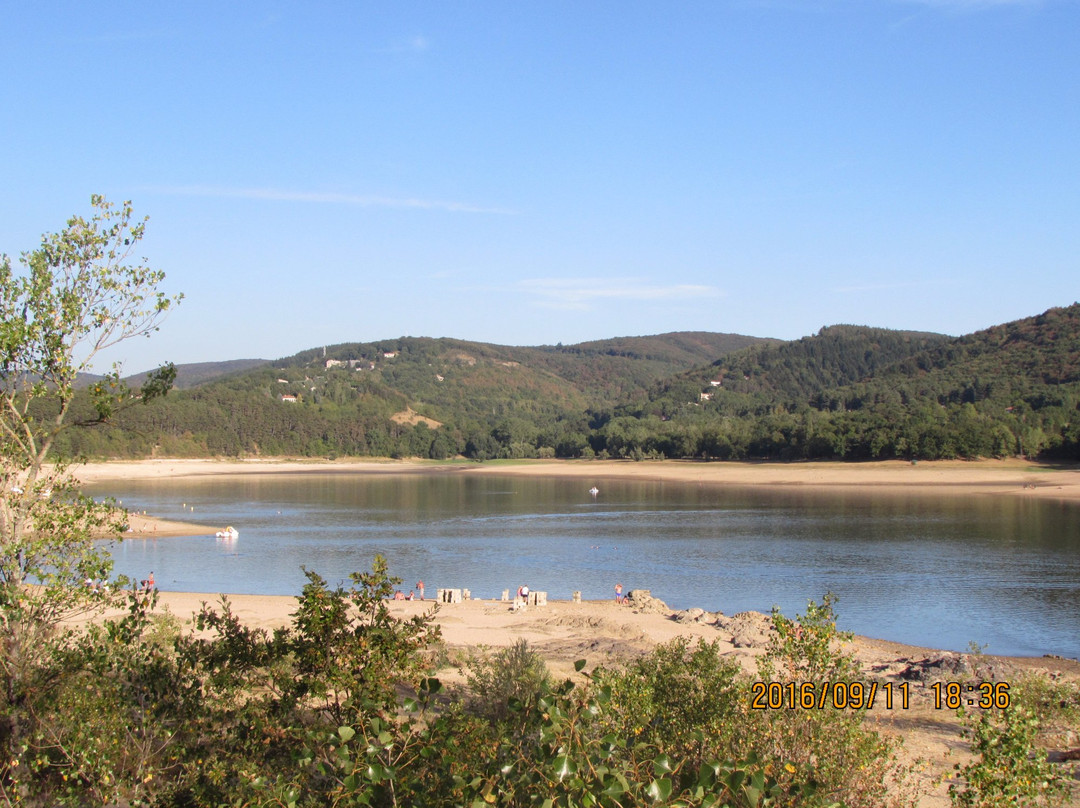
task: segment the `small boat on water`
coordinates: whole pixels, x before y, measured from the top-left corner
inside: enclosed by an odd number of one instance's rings
[[[226,527],[223,531],[219,531],[215,534],[217,538],[230,539],[234,539],[238,538],[238,531],[230,525]]]
[[[597,496],[599,492],[598,488],[594,486],[595,487],[589,488],[589,492],[593,497]]]

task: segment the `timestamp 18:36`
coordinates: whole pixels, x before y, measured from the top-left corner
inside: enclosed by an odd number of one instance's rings
[[[1007,709],[1010,705],[1009,682],[967,682],[945,681],[932,683],[928,688],[933,692],[935,709],[947,709],[954,710],[964,706],[970,707]]]
[[[774,682],[756,681],[751,684],[751,708],[765,710],[790,709],[839,709],[870,710],[877,704],[888,710],[896,709],[907,710],[910,706],[910,685],[907,681],[895,685],[890,682]],[[928,687],[933,696],[934,709],[957,709],[962,706],[1006,709],[1010,703],[1009,684],[1005,682],[966,682],[944,681],[934,683]]]

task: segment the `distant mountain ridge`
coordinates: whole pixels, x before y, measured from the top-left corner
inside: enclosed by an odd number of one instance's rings
[[[125,411],[102,440],[89,435],[69,450],[86,453],[213,455],[249,454],[510,457],[581,457],[826,458],[1007,456],[1011,454],[1080,457],[1080,305],[1075,304],[960,337],[850,325],[826,326],[814,335],[787,342],[729,334],[683,332],[592,341],[575,345],[506,346],[448,338],[409,337],[317,347],[271,362],[204,363],[196,373],[179,368],[184,384],[159,405]]]
[[[175,389],[189,389],[226,376],[255,368],[267,364],[270,360],[258,359],[239,359],[223,361],[177,364],[177,374],[174,385]],[[147,377],[150,371],[144,371],[126,378],[129,385],[133,387],[141,385]]]

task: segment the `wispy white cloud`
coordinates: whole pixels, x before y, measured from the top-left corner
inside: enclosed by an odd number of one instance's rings
[[[348,205],[367,207],[425,210],[438,210],[457,213],[471,213],[511,215],[516,212],[508,209],[459,202],[413,198],[399,198],[345,193],[300,191],[265,188],[229,188],[193,185],[189,186],[147,187],[147,191],[164,195],[243,199],[271,201]]]
[[[536,298],[538,305],[548,308],[567,310],[588,310],[597,302],[604,300],[625,300],[642,301],[696,299],[704,297],[721,297],[722,291],[716,287],[690,284],[652,285],[633,278],[584,278],[580,279],[543,278],[522,280],[517,284],[518,289]]]

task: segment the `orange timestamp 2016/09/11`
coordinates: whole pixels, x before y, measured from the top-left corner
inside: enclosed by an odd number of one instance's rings
[[[872,682],[776,682],[754,681],[751,686],[751,708],[765,710],[792,709],[837,709],[870,710],[877,703],[884,705],[885,709],[910,709],[910,684],[906,682],[900,684]]]
[[[754,681],[751,686],[751,708],[765,710],[792,709],[834,709],[871,710],[876,704],[888,710],[896,709],[905,710],[910,708],[910,684],[906,682],[895,684],[888,682],[776,682]],[[928,687],[934,697],[934,709],[956,709],[962,706],[1005,709],[1010,705],[1009,682],[936,682]]]

